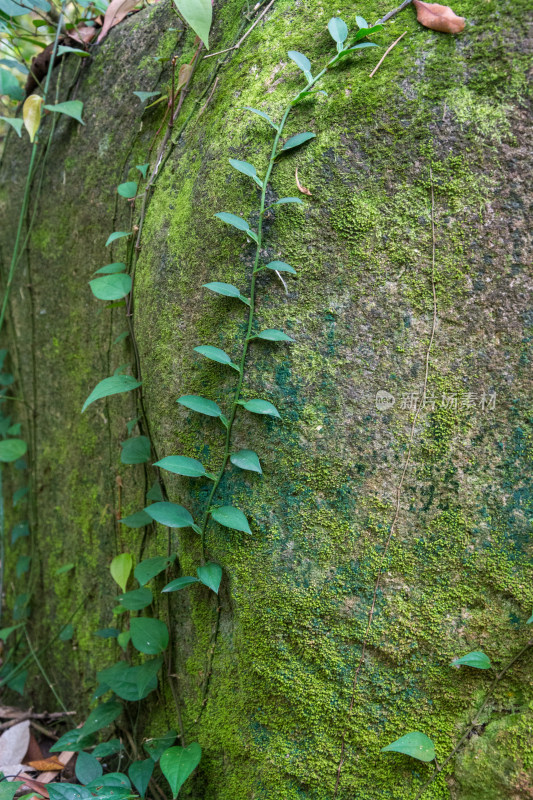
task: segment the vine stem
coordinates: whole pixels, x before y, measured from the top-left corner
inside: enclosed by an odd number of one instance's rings
[[[17,264],[20,241],[25,220],[30,197],[30,193],[33,179],[33,171],[39,143],[39,134],[37,133],[35,140],[33,144],[28,169],[25,186],[22,205],[19,217],[14,246],[8,274],[8,278],[0,312],[0,332],[3,326],[6,310]],[[43,91],[43,107],[45,103],[58,46],[58,42],[61,31],[63,16],[63,11],[62,9],[57,27],[53,48]]]
[[[265,176],[261,188],[260,209],[257,230],[255,236],[256,250],[250,286],[249,312],[246,336],[238,368],[239,376],[232,403],[228,420],[224,423],[226,430],[223,460],[220,468],[214,479],[212,488],[209,494],[201,526],[202,557],[205,563],[206,555],[206,536],[211,504],[224,474],[230,455],[231,437],[237,409],[239,405],[244,376],[244,369],[250,341],[254,318],[257,274],[264,268],[259,266],[259,262],[262,243],[262,231],[265,211],[266,194],[270,177],[279,153],[277,148],[290,112],[302,92],[309,91],[323,76],[327,70],[331,66],[339,59],[339,52],[318,74],[309,81],[303,90],[299,91],[297,96],[289,102],[277,127]]]
[[[411,462],[411,457],[414,441],[416,425],[426,396],[430,364],[430,355],[434,340],[437,322],[437,299],[435,281],[436,253],[435,205],[432,170],[430,166],[431,206],[432,256],[431,265],[431,281],[433,304],[433,317],[429,344],[426,350],[424,380],[422,396],[414,415],[410,431],[407,452],[404,464],[396,490],[396,498],[394,514],[381,558],[376,579],[364,637],[361,652],[354,676],[348,716],[349,718],[353,710],[359,675],[364,662],[378,594],[386,560],[391,542],[395,532],[400,513],[401,495],[407,471]],[[333,799],[337,797],[341,774],[345,759],[347,726],[345,726],[342,734],[340,758],[337,773]]]
[[[506,665],[496,676],[489,687],[483,701],[477,710],[473,719],[455,747],[447,757],[440,765],[436,763],[436,768],[434,772],[428,780],[422,787],[417,794],[414,800],[419,800],[441,772],[456,754],[462,746],[473,730],[479,723],[479,718],[486,707],[490,699],[495,688],[509,670],[533,645],[533,637],[526,644]]]
[[[45,681],[49,687],[57,701],[65,713],[69,713],[66,707],[58,693],[48,677],[40,660],[33,646],[28,633],[26,629],[24,629],[25,636],[27,641],[30,652],[38,667]]]

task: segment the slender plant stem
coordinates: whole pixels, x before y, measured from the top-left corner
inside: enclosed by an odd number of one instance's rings
[[[0,313],[0,331],[2,330],[7,306],[13,281],[18,258],[19,249],[23,226],[26,218],[26,214],[29,202],[32,182],[33,178],[33,171],[39,143],[39,134],[37,133],[32,148],[25,186],[22,205],[19,217],[15,241],[8,276]],[[57,26],[52,53],[45,82],[43,93],[43,105],[45,104],[59,41],[63,17],[63,12],[62,12]]]
[[[3,588],[5,564],[5,530],[4,507],[3,484],[2,480],[3,476],[2,466],[0,463],[0,621],[1,621],[3,606]]]
[[[24,631],[30,652],[40,671],[43,677],[53,694],[59,704],[64,711],[68,713],[67,709],[52,683],[48,677],[40,660],[33,646],[27,631],[26,628]]]

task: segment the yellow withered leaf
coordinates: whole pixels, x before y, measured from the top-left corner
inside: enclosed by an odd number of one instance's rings
[[[25,100],[22,113],[24,125],[29,134],[30,140],[33,143],[36,134],[39,128],[41,119],[41,111],[44,99],[34,93]]]

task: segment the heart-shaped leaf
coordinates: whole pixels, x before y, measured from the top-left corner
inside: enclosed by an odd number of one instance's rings
[[[133,645],[138,651],[148,654],[156,655],[165,650],[168,645],[169,637],[167,626],[159,619],[144,617],[136,617],[130,620],[131,641]]]
[[[173,797],[177,797],[182,786],[187,779],[198,765],[201,759],[202,752],[199,744],[195,742],[189,745],[185,748],[179,747],[171,747],[162,754],[160,761],[160,766],[162,771],[170,786]]]
[[[135,529],[145,527],[153,522],[152,518],[143,510],[119,520],[121,524],[123,524],[127,527]]]
[[[155,763],[152,758],[140,761],[134,761],[129,767],[128,774],[133,784],[141,797],[144,797],[152,774],[155,767]]]
[[[214,562],[207,562],[207,563],[197,568],[197,575],[201,582],[217,594],[218,592],[223,572],[222,567]]]
[[[10,463],[19,459],[27,452],[27,446],[26,442],[20,439],[7,439],[0,441],[0,462],[6,463]]]
[[[173,745],[177,737],[177,731],[171,728],[165,735],[158,737],[154,737],[144,742],[143,746],[154,762],[157,762],[161,756],[167,749]]]
[[[121,455],[121,462],[124,464],[140,464],[145,463],[150,459],[151,447],[149,438],[145,436],[139,436],[137,437],[133,437],[121,443],[122,450]]]
[[[129,181],[119,185],[117,189],[118,194],[123,197],[127,199],[131,199],[135,197],[137,193],[138,187],[137,182],[133,181]]]
[[[91,712],[81,730],[81,735],[85,737],[106,727],[116,720],[122,711],[122,705],[114,701],[110,701],[99,706]]]
[[[134,568],[134,575],[137,581],[143,586],[156,576],[166,569],[176,558],[175,554],[167,557],[163,556],[155,557],[143,560]]]
[[[153,596],[151,590],[145,587],[141,587],[141,588],[128,592],[119,596],[117,599],[124,609],[136,611],[145,608],[151,604],[153,600]]]
[[[78,100],[72,100],[59,103],[52,105],[45,105],[44,108],[49,111],[62,114],[71,117],[83,125],[85,125],[81,116],[83,108],[83,103]]]
[[[101,277],[93,279],[89,283],[93,295],[98,299],[106,301],[111,301],[121,299],[125,297],[130,293],[132,286],[132,279],[130,275],[123,272],[116,274],[106,274]]]

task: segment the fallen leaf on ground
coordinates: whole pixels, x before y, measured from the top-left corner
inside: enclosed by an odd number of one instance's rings
[[[0,767],[3,771],[4,766],[21,764],[27,751],[30,740],[30,720],[25,720],[5,730],[0,737]]]
[[[305,194],[309,196],[313,196],[312,195],[309,189],[302,185],[300,181],[299,180],[298,174],[298,170],[296,167],[295,178],[297,187],[300,192]]]
[[[424,26],[430,29],[442,32],[455,34],[464,30],[465,24],[465,19],[456,15],[450,7],[434,3],[427,3],[420,0],[413,0],[417,13],[417,20]]]
[[[75,30],[70,33],[70,37],[75,40],[83,44],[87,44],[93,39],[97,32],[96,28],[92,26],[81,26]]]
[[[28,762],[28,765],[34,769],[40,772],[49,771],[58,771],[64,769],[65,765],[61,763],[57,757],[50,757],[46,759],[41,759]]]
[[[32,779],[27,775],[23,773],[19,776],[18,780],[23,780],[24,786],[19,788],[25,789],[23,788],[26,787],[31,790],[36,792],[43,797],[49,798],[49,794],[47,789],[45,785],[40,781]],[[58,773],[53,773],[56,775]]]
[[[110,29],[120,22],[132,11],[139,1],[140,0],[112,0],[112,1],[107,8],[105,13],[103,26],[96,43],[99,43],[106,36]]]
[[[27,751],[24,758],[24,762],[31,765],[32,761],[41,761],[45,759],[45,757],[33,733],[30,730],[30,739]],[[37,766],[36,769],[40,769]]]
[[[43,772],[39,775],[40,782],[44,784],[50,783],[57,778],[57,770],[51,770]],[[63,751],[57,756],[57,760],[65,767],[71,759],[75,754],[73,751]]]

